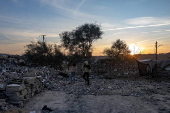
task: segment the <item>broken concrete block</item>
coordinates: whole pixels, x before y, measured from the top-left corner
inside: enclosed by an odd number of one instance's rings
[[[6,78],[4,76],[0,75],[0,82],[4,82],[4,78]]]
[[[5,92],[6,96],[10,97],[15,96],[13,97],[20,96],[20,93],[18,92],[6,92],[6,94]]]
[[[31,88],[30,87],[26,87],[27,93],[28,94],[32,93],[31,92]]]
[[[43,82],[43,78],[44,77],[40,76],[35,77],[41,82]]]
[[[36,76],[35,72],[28,72],[23,75],[25,77],[36,77]]]
[[[34,92],[35,93],[37,89],[38,88],[34,87],[32,88],[32,92]]]
[[[6,76],[7,76],[11,73],[7,72],[2,73]]]
[[[24,83],[29,84],[34,84],[35,83],[36,77],[23,77],[24,79]]]
[[[21,108],[22,107],[24,106],[23,101],[19,101],[15,102],[13,101],[9,101],[11,104],[16,105]],[[9,112],[11,113],[15,113],[15,112],[11,111],[13,112]],[[27,113],[28,112],[24,112],[23,113]],[[18,113],[22,113],[22,112],[20,112]],[[17,113],[19,112],[16,112]]]
[[[10,77],[13,78],[18,78],[18,74],[16,73],[10,73]]]
[[[21,91],[20,94],[24,96],[27,95],[28,91],[27,93],[27,89],[25,89]]]
[[[24,99],[24,95],[19,95],[21,96],[12,96],[8,97],[9,99],[9,101],[17,102],[23,100]]]
[[[26,88],[24,84],[9,84],[8,86],[7,84],[6,91],[10,92],[14,92],[12,91],[16,92],[20,91]]]
[[[3,113],[30,113],[29,110],[25,109],[13,108],[12,109],[4,111]]]
[[[30,98],[28,94],[24,96],[24,99],[27,100]]]
[[[10,84],[23,84],[23,79],[21,78],[14,78],[10,80],[9,83]]]
[[[6,104],[6,101],[5,103],[6,99],[0,99],[0,106],[2,106]]]

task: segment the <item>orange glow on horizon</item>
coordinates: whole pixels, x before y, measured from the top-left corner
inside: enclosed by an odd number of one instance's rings
[[[5,45],[0,46],[0,53],[9,54],[18,55],[22,55],[25,51],[26,48],[23,47],[28,44],[25,43],[23,44],[14,44],[8,45],[8,48],[4,46]],[[132,51],[131,54],[132,55],[141,53],[139,54],[155,54],[155,48],[154,44],[150,46],[141,45],[141,46],[134,44],[130,44],[128,45],[130,50]],[[104,46],[96,45],[94,50],[93,51],[92,56],[105,56],[107,55],[103,54],[104,49],[108,47],[109,49],[110,45],[106,46],[105,44]],[[170,48],[170,45],[166,45],[168,46],[162,46],[158,47],[158,54],[163,53],[168,53],[170,52],[168,48]]]

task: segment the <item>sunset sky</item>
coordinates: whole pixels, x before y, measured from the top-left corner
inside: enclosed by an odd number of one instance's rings
[[[102,39],[97,40],[94,44],[94,50],[93,55],[102,55],[103,48],[111,47],[112,43],[118,39],[124,40],[131,48],[135,48],[136,45],[137,50],[132,49],[137,53],[139,49],[140,50],[147,54],[155,52],[155,44],[156,40],[160,46],[158,48],[158,53],[166,53],[170,52],[170,0],[0,0],[0,53],[16,54],[20,55],[23,54],[25,49],[24,46],[31,43],[31,41],[36,41],[41,40],[42,42],[42,37],[38,37],[41,35],[46,35],[45,40],[48,43],[55,43],[60,44],[60,39],[59,34],[65,31],[71,31],[77,27],[86,23],[96,23],[100,25],[103,32]]]

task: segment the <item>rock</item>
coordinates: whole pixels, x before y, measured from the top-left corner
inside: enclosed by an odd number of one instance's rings
[[[130,94],[121,94],[121,96],[130,96]]]
[[[112,87],[110,86],[107,87],[110,89],[112,89]]]
[[[166,111],[166,107],[161,107],[157,109],[160,111]]]
[[[16,108],[15,108],[2,112],[5,113],[30,113],[29,110]]]

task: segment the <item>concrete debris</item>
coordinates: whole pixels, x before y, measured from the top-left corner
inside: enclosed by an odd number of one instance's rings
[[[50,72],[54,69],[50,69],[45,67],[38,67],[34,68],[25,66],[19,66],[15,65],[15,67],[12,63],[3,61],[3,62],[0,63],[0,97],[1,101],[0,102],[0,107],[4,109],[1,110],[5,110],[6,102],[10,104],[14,105],[18,107],[23,107],[26,102],[36,94],[41,92],[44,88],[44,83],[49,80],[50,80]],[[5,100],[5,102],[1,102],[3,100]]]
[[[96,76],[92,75],[94,76],[90,78],[90,86],[85,85],[85,83],[82,77],[80,76],[76,76],[76,82],[74,83],[70,83],[70,81],[63,78],[59,76],[57,78],[53,79],[52,80],[45,83],[45,87],[49,90],[58,91],[64,91],[68,93],[68,94],[85,95],[114,95],[131,96],[135,96],[135,97],[147,95],[151,95],[153,93],[158,94],[162,94],[162,91],[168,89],[168,87],[170,84],[170,83],[165,82],[159,83],[155,82],[151,82],[151,83],[146,81],[146,82],[140,80],[136,81],[124,80],[122,83],[122,80],[110,79],[102,79],[98,76]],[[155,88],[158,89],[156,88],[160,89],[160,91],[156,91]],[[168,93],[167,90],[166,93]]]
[[[81,75],[80,69],[79,71],[75,78],[75,83],[70,83],[69,73],[66,73],[61,71],[46,67],[30,67],[24,66],[20,67],[10,63],[2,63],[0,66],[1,67],[0,74],[0,104],[1,110],[5,111],[9,109],[7,106],[7,103],[18,106],[19,107],[23,107],[26,102],[36,94],[41,92],[44,89],[56,91],[64,91],[68,93],[66,94],[85,95],[117,95],[126,96],[143,97],[144,99],[148,99],[144,96],[153,94],[166,94],[169,92],[164,90],[166,90],[170,87],[170,83],[164,82],[157,84],[157,82],[146,82],[139,80],[132,81],[126,80],[122,81],[118,79],[106,79],[107,77],[110,78],[111,75],[115,76],[119,76],[123,74],[124,76],[128,77],[133,73],[136,72],[136,65],[134,71],[133,69],[131,74],[130,70],[125,65],[122,69],[122,64],[114,64],[113,66],[110,64],[105,64],[105,65],[94,63],[92,67],[92,70],[96,70],[89,76],[90,81],[90,85],[89,86],[85,85],[85,82]],[[111,66],[111,68],[107,67],[104,66],[106,65]],[[124,68],[124,72],[120,72]],[[158,91],[154,89],[159,89],[159,91]],[[164,110],[161,107],[160,110]],[[133,65],[130,67],[134,68]],[[134,74],[136,77],[136,73]]]

